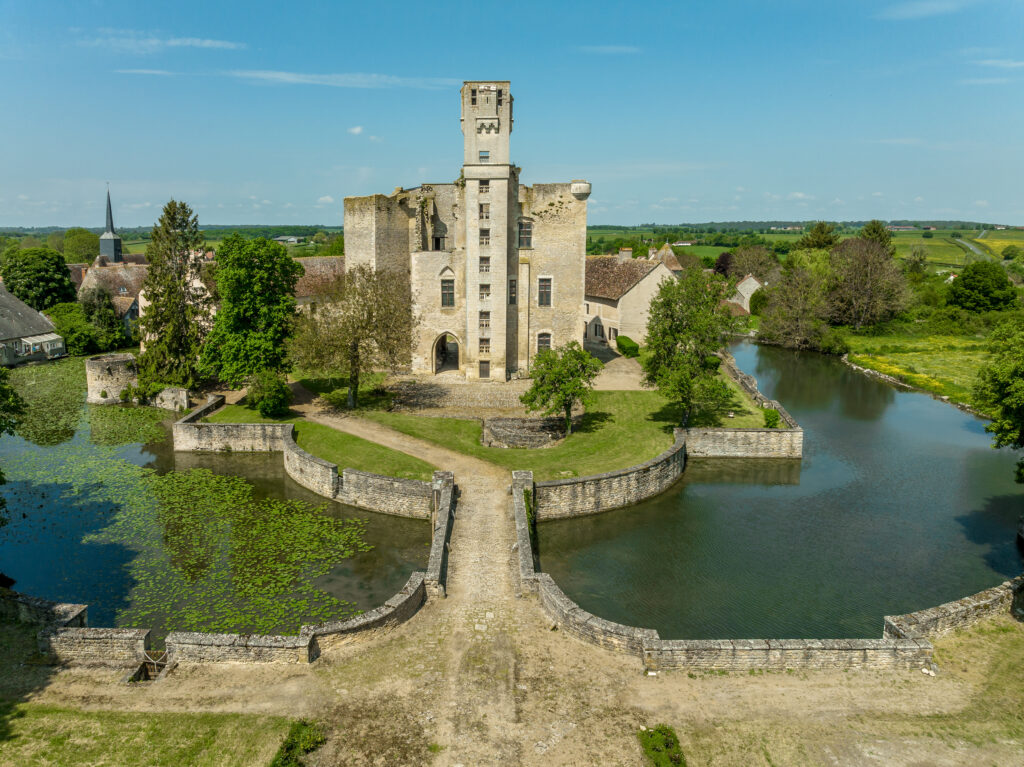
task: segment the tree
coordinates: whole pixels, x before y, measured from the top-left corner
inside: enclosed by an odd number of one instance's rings
[[[778,268],[779,264],[772,251],[761,245],[739,247],[733,254],[729,275],[742,280],[746,275],[751,274],[763,282],[767,282]]]
[[[849,324],[858,329],[866,325],[872,325],[890,318],[903,309],[907,302],[907,292],[906,279],[890,252],[876,241],[859,237],[845,240],[834,248],[831,261],[836,278],[832,293],[832,319],[839,324]]]
[[[98,256],[100,251],[99,236],[83,228],[71,228],[64,233],[63,244],[65,257],[71,263],[90,262]]]
[[[290,256],[282,245],[262,238],[247,240],[237,234],[232,234],[222,242],[218,251],[216,278],[220,304],[211,332],[204,346],[201,367],[204,374],[214,376],[234,387],[240,386],[247,378],[262,370],[281,370],[286,362],[286,342],[293,329],[296,302],[294,295],[296,282],[304,272],[300,263]]]
[[[975,392],[977,402],[994,414],[991,422],[986,426],[986,430],[994,434],[994,447],[1024,448],[1024,320],[1017,318],[1005,322],[996,327],[989,340],[990,361],[980,370]],[[1016,481],[1024,484],[1024,457],[1018,461],[1016,468]]]
[[[834,229],[833,225],[826,222],[820,221],[815,223],[810,231],[802,237],[794,244],[794,248],[801,250],[824,249],[830,249],[839,242],[839,238]]]
[[[725,277],[731,273],[733,264],[733,253],[727,251],[720,253],[715,262],[713,269],[715,273]]]
[[[264,417],[280,417],[288,414],[289,406],[293,399],[293,391],[289,388],[285,376],[276,370],[266,369],[255,372],[247,381],[246,405],[257,410]]]
[[[906,261],[905,267],[908,274],[918,279],[926,274],[927,260],[927,252],[925,248],[921,246],[914,246],[909,256]]]
[[[12,294],[33,308],[40,311],[61,303],[75,300],[75,289],[70,277],[70,273],[62,255],[56,251],[46,247],[39,247],[7,252],[0,274],[5,285]]]
[[[842,351],[842,344],[834,335],[827,323],[830,311],[826,278],[819,273],[807,268],[787,268],[778,284],[768,289],[768,302],[762,313],[757,336],[763,341],[798,349],[811,349],[832,352]]]
[[[348,375],[348,408],[357,408],[359,384],[362,372],[381,369],[392,370],[410,364],[415,328],[418,321],[412,310],[412,295],[407,276],[395,271],[375,271],[365,265],[359,265],[322,289],[310,311],[300,313],[289,348],[290,358],[295,365],[312,372]]]
[[[603,367],[602,363],[588,352],[575,340],[557,350],[546,349],[539,352],[535,358],[531,370],[532,383],[530,387],[520,398],[529,412],[543,410],[545,415],[564,414],[566,434],[572,434],[572,411],[575,406],[590,404],[594,380]]]
[[[106,289],[99,287],[84,290],[78,300],[90,324],[95,328],[97,335],[97,343],[101,352],[116,348],[125,341],[125,325],[118,316],[110,294]]]
[[[50,232],[47,238],[46,243],[47,247],[57,251],[63,253],[65,232],[61,231]]]
[[[10,372],[5,368],[0,368],[0,434],[13,434],[19,423],[19,418],[25,411],[25,403],[9,380]],[[6,499],[0,496],[0,527],[7,523],[6,504]],[[0,468],[0,485],[6,484],[6,478]]]
[[[709,365],[708,360],[722,348],[725,337],[735,326],[735,320],[722,304],[730,292],[730,285],[723,279],[698,270],[688,270],[677,280],[664,280],[650,304],[647,328],[647,352],[642,361],[645,382],[658,388],[666,397],[679,404],[684,424],[696,408],[716,408],[730,396],[728,387],[717,375],[717,366]]]
[[[139,382],[143,389],[169,384],[191,387],[199,381],[198,363],[203,339],[209,327],[210,303],[208,293],[199,278],[203,257],[202,250],[203,238],[199,231],[197,218],[187,204],[172,199],[164,206],[161,217],[153,230],[147,250],[148,269],[143,289],[147,303],[139,322],[146,348],[139,358]]]
[[[860,231],[859,236],[861,239],[875,242],[879,245],[891,256],[895,256],[896,250],[891,233],[883,222],[876,219],[868,222]]]
[[[1009,245],[1003,249],[1001,255],[1004,260],[1024,260],[1024,249],[1017,245]]]
[[[344,239],[343,235],[339,234],[332,237],[330,237],[326,245],[322,250],[318,251],[318,255],[327,256],[344,256]]]
[[[990,261],[975,261],[965,266],[958,278],[954,280],[949,289],[949,302],[968,311],[979,312],[1012,308],[1017,302],[1016,291],[1000,264]]]
[[[63,338],[67,353],[73,355],[80,355],[94,353],[100,350],[97,330],[89,321],[81,304],[73,302],[59,303],[44,312],[54,324],[55,332]]]

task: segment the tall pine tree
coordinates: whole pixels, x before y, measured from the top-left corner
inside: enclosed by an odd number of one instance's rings
[[[144,347],[139,363],[139,382],[143,389],[169,384],[191,387],[199,381],[198,364],[203,340],[210,327],[211,300],[208,292],[200,280],[200,271],[203,261],[203,234],[199,231],[197,218],[187,204],[172,199],[165,206],[147,247],[148,271],[143,288],[147,304],[139,321]]]

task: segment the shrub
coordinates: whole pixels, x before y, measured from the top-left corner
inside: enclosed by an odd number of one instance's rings
[[[949,287],[949,302],[968,311],[977,313],[992,310],[1008,309],[1017,304],[1016,291],[1001,265],[990,261],[977,261],[966,265],[961,274]]]
[[[763,288],[759,288],[751,295],[749,303],[750,313],[752,315],[760,315],[767,304],[769,299],[767,291]]]
[[[300,767],[303,763],[300,757],[317,749],[326,742],[326,738],[320,726],[305,719],[293,722],[285,739],[280,746],[271,763],[271,767]],[[257,373],[253,377],[261,374]]]
[[[616,341],[616,345],[619,352],[624,356],[630,358],[634,358],[639,355],[640,347],[634,340],[624,335],[618,335]]]
[[[276,370],[265,369],[254,374],[248,381],[248,390],[246,398],[248,407],[255,409],[264,417],[275,417],[285,415],[292,400],[293,395],[283,375]]]
[[[666,725],[660,725],[652,729],[641,729],[638,735],[643,751],[650,764],[656,767],[685,767],[686,761],[680,747],[677,735],[672,728]]]
[[[778,410],[771,408],[766,408],[763,410],[764,416],[764,424],[765,428],[774,429],[779,428],[781,424],[781,416]]]

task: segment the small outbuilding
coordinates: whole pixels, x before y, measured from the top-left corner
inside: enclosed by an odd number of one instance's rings
[[[586,263],[584,316],[585,320],[584,342],[613,344],[618,335],[624,335],[642,345],[645,341],[650,302],[662,281],[676,278],[665,264],[647,259],[634,259],[629,255],[588,257]]]

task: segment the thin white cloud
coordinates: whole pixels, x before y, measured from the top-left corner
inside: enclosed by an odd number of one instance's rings
[[[330,87],[371,89],[390,88],[438,89],[451,87],[459,84],[458,80],[447,78],[402,77],[390,75],[370,73],[338,73],[322,74],[293,72],[270,70],[231,70],[223,73],[228,76],[258,82],[281,84],[317,85]]]
[[[985,59],[974,62],[980,66],[1004,69],[1017,69],[1024,68],[1024,60],[1002,58],[996,59]]]
[[[105,48],[119,52],[134,54],[152,54],[171,48],[187,48],[233,50],[241,50],[247,47],[245,43],[223,40],[195,37],[161,37],[154,34],[132,30],[100,29],[95,37],[80,40],[80,45]]]
[[[958,12],[971,4],[971,0],[913,0],[909,2],[897,3],[882,10],[877,17],[882,19],[895,20],[910,20],[919,19]]]
[[[917,196],[913,198],[913,202],[917,203],[921,203],[924,202],[924,198],[921,196]]]
[[[160,76],[172,76],[177,73],[166,70],[154,69],[119,69],[114,72],[121,74]]]
[[[978,200],[973,203],[975,207],[985,208],[989,206],[989,202],[986,200]]]
[[[381,142],[382,140],[379,136],[373,135],[371,135],[368,137],[371,142]]]
[[[640,48],[635,46],[617,45],[595,45],[593,46],[580,46],[578,50],[587,53],[606,55],[624,55],[637,54],[641,52]]]
[[[362,133],[364,129],[363,126],[356,125],[348,129],[348,133],[354,135],[358,135]]]
[[[331,204],[335,202],[334,198],[329,195],[325,195],[318,198],[317,202],[321,204]]]
[[[957,84],[973,86],[996,85],[1006,84],[1012,81],[1008,78],[1004,77],[992,77],[988,78],[964,78],[957,80]]]
[[[879,198],[884,196],[882,192],[878,191],[871,193],[872,198],[873,197]]]
[[[792,200],[812,200],[815,198],[812,196],[802,192],[791,192],[787,197],[787,199]]]

